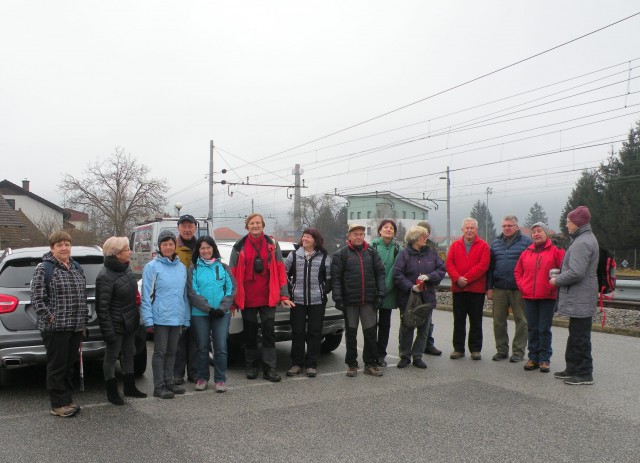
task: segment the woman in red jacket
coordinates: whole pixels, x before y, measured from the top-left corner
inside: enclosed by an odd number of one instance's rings
[[[528,371],[540,368],[541,372],[546,373],[550,371],[550,360],[552,353],[551,340],[552,342],[551,327],[557,293],[557,289],[549,283],[549,273],[551,269],[560,269],[565,251],[556,247],[549,238],[549,230],[546,224],[537,221],[531,228],[533,243],[521,255],[514,271],[516,282],[525,302],[525,311],[528,327],[528,339],[529,359],[523,368]]]

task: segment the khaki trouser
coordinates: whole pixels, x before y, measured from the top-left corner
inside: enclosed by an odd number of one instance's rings
[[[511,307],[515,322],[516,329],[512,345],[512,355],[524,356],[527,343],[527,324],[524,311],[524,303],[520,290],[500,289],[494,288],[492,297],[493,305],[493,325],[497,353],[509,354],[509,340],[507,328],[507,320],[509,312],[509,308]]]

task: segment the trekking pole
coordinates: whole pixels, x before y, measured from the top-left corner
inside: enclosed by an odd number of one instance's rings
[[[80,386],[80,390],[83,391],[85,390],[84,381],[83,360],[82,343],[81,341],[79,348],[79,362]]]

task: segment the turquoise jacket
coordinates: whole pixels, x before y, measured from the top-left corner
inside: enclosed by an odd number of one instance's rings
[[[196,266],[192,265],[189,270],[188,283],[193,292],[205,299],[208,308],[219,309],[227,312],[232,304],[236,291],[235,280],[232,276],[226,265],[222,264],[220,260],[208,261],[198,258]],[[190,295],[189,299],[191,303],[191,316],[209,316],[209,310],[207,310]]]
[[[190,313],[186,289],[187,269],[176,256],[172,261],[158,254],[154,259],[145,265],[142,278],[141,313],[144,325],[148,327],[155,325],[178,326],[190,326]]]
[[[371,246],[376,249],[385,267],[385,296],[383,304],[383,308],[389,309],[393,309],[397,308],[395,284],[393,278],[393,269],[395,261],[402,248],[393,238],[388,245],[385,244],[383,238],[379,237],[371,241]]]

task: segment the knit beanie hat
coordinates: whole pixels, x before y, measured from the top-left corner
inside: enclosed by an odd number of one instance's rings
[[[176,244],[176,237],[172,231],[168,230],[162,230],[158,236],[157,246],[160,247],[161,243],[170,239],[171,240]]]
[[[421,221],[416,224],[416,225],[424,228],[427,229],[428,232],[431,233],[431,227],[428,221]]]
[[[574,224],[578,227],[582,227],[590,222],[591,215],[589,209],[585,206],[578,206],[577,208],[568,213],[567,218]]]
[[[541,222],[537,222],[531,226],[531,230],[532,232],[535,227],[539,227],[542,228],[545,233],[548,236],[546,237],[550,237],[550,232],[548,227],[545,223]]]

